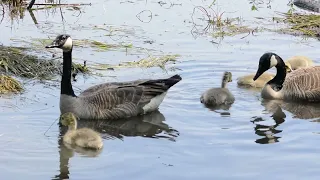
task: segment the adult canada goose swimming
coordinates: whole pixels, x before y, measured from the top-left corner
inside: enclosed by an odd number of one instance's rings
[[[130,117],[151,112],[157,109],[163,100],[168,90],[182,79],[178,74],[166,79],[154,79],[138,80],[126,82],[113,82],[96,85],[87,89],[77,96],[74,93],[71,82],[71,75],[72,55],[73,43],[71,37],[68,35],[64,34],[62,35],[58,35],[51,45],[46,46],[46,48],[59,48],[63,50],[63,70],[61,83],[60,108],[61,113],[71,112],[81,119],[117,119]]]
[[[62,114],[60,118],[61,120],[61,124],[65,126],[68,126],[68,130],[64,136],[63,137],[63,142],[67,144],[68,145],[75,145],[84,148],[97,149],[101,149],[103,146],[103,142],[101,137],[100,134],[91,129],[87,128],[85,128],[77,129],[77,120],[73,113],[68,112],[63,114]]]
[[[255,76],[252,80],[255,80],[264,73],[264,72],[273,67],[276,67],[277,71],[276,76],[272,80],[268,81],[262,90],[261,94],[262,98],[267,99],[280,99],[290,101],[297,101],[320,102],[320,66],[300,68],[288,74],[287,78],[286,75],[287,74],[285,64],[281,57],[274,53],[269,52],[264,54],[260,57],[259,66]]]
[[[253,80],[253,76],[254,78],[255,74],[251,74],[239,77],[238,79],[237,77],[237,82],[238,86],[244,87],[263,88],[265,84],[273,78],[274,78],[275,75],[270,73],[265,72],[267,73],[263,73],[259,78],[254,81]],[[292,72],[294,70],[305,67],[313,66],[313,61],[309,58],[305,56],[293,56],[286,60],[285,63],[286,69],[288,73]]]
[[[224,74],[222,78],[222,81],[221,88],[211,88],[206,91],[202,94],[200,98],[200,102],[207,106],[215,106],[226,105],[234,103],[235,99],[231,92],[229,90],[226,86],[228,82],[232,82],[232,76],[231,72],[224,72]]]

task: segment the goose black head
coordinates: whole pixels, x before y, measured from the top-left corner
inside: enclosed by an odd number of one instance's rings
[[[59,34],[51,44],[46,46],[46,48],[58,48],[62,49],[62,50],[67,52],[72,50],[73,46],[73,43],[71,38],[70,35],[64,34],[60,35]]]
[[[263,54],[260,58],[259,62],[259,66],[255,76],[253,79],[254,81],[258,78],[266,71],[269,69],[278,65],[278,61],[280,58],[277,54],[268,52],[268,53]]]

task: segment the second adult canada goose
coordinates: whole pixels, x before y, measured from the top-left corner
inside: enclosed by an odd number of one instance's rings
[[[125,82],[113,82],[96,85],[87,89],[77,96],[74,93],[71,82],[71,71],[73,42],[69,35],[64,34],[62,35],[58,35],[51,45],[46,46],[46,48],[59,48],[63,50],[63,70],[61,83],[60,108],[61,113],[71,112],[81,119],[115,119],[126,118],[143,114],[156,110],[163,100],[168,90],[182,79],[178,74],[166,79],[153,79],[140,80]]]
[[[231,72],[224,72],[224,74],[222,80],[221,88],[211,88],[206,91],[202,94],[200,98],[200,102],[207,106],[217,106],[234,103],[235,99],[231,92],[229,90],[226,86],[228,82],[232,82],[232,76]]]
[[[263,88],[265,84],[273,78],[274,78],[275,75],[270,73],[265,72],[267,73],[263,73],[259,78],[254,81],[253,80],[253,76],[254,78],[255,74],[251,74],[239,77],[238,79],[237,77],[237,82],[238,86],[247,87],[259,88]],[[286,69],[288,73],[292,72],[292,71],[300,68],[312,66],[313,65],[313,61],[309,58],[305,56],[293,56],[288,59],[285,62]]]
[[[286,71],[285,64],[281,57],[274,53],[269,52],[264,54],[260,57],[259,66],[255,76],[252,80],[255,80],[264,73],[264,72],[273,67],[276,67],[277,71],[276,76],[265,85],[261,92],[262,98],[267,99],[280,99],[290,101],[297,101],[320,102],[320,66],[308,67],[304,68],[300,68],[288,74],[286,78],[287,73]]]

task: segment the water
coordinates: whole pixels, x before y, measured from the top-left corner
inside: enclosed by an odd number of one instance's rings
[[[319,134],[319,126],[318,119],[320,115],[317,106],[294,104],[282,104],[276,101],[265,101],[260,98],[259,92],[238,88],[236,84],[236,78],[256,71],[259,57],[266,51],[276,52],[285,59],[295,55],[306,55],[319,64],[319,60],[316,49],[320,44],[317,40],[312,39],[304,40],[300,37],[269,32],[261,32],[242,38],[245,34],[224,38],[218,45],[209,41],[220,41],[212,38],[209,34],[195,37],[190,32],[194,24],[190,23],[194,5],[209,5],[211,1],[194,1],[180,0],[172,7],[168,4],[161,6],[155,1],[137,1],[133,3],[126,1],[106,0],[102,1],[92,0],[92,6],[84,6],[81,13],[64,8],[51,10],[40,10],[33,12],[39,24],[35,25],[27,11],[23,20],[11,20],[6,17],[0,25],[1,31],[1,42],[5,45],[14,45],[29,46],[21,41],[36,38],[53,38],[60,33],[68,33],[75,39],[90,39],[110,43],[132,43],[134,47],[148,48],[149,52],[157,54],[166,53],[181,54],[180,61],[170,67],[178,68],[177,72],[170,71],[166,72],[158,68],[146,68],[121,69],[113,71],[98,71],[105,76],[84,77],[79,75],[73,85],[77,93],[95,84],[110,81],[122,81],[143,78],[154,78],[167,77],[176,73],[181,74],[183,80],[170,89],[158,112],[142,117],[137,117],[129,121],[107,122],[81,122],[80,126],[92,127],[102,133],[104,140],[104,149],[100,152],[84,152],[80,149],[74,150],[69,149],[60,142],[60,129],[56,122],[44,136],[44,133],[59,116],[59,86],[41,84],[30,81],[24,84],[27,92],[16,96],[5,96],[0,99],[1,118],[0,125],[0,174],[5,179],[57,179],[61,178],[80,179],[196,179],[253,179],[257,177],[261,179],[318,179],[318,168],[320,164],[318,153],[320,149],[317,145]],[[218,1],[219,9],[226,12],[226,17],[241,17],[252,27],[270,27],[275,28],[281,26],[265,20],[258,20],[253,17],[270,18],[275,15],[275,11],[287,12],[286,0],[271,2],[271,10],[264,5],[258,11],[252,12],[249,1],[243,0],[235,1]],[[227,85],[237,99],[229,111],[230,115],[212,111],[202,106],[199,101],[200,94],[210,87],[220,86],[222,73],[226,70],[232,71],[234,81]],[[124,50],[97,52],[90,48],[75,47],[73,53],[74,61],[81,62],[87,59],[89,65],[96,62],[115,64],[129,60],[136,60],[146,55],[145,51]],[[116,35],[113,39],[105,35],[111,32],[92,28],[95,26],[125,29],[125,33],[115,31]],[[135,15],[144,10],[151,10],[153,19],[148,23],[149,11],[145,11],[139,16],[145,22],[141,22]],[[42,48],[43,54],[48,55],[47,49]],[[59,54],[61,50],[50,51]],[[72,0],[67,3],[80,3]],[[143,43],[149,40],[154,44]],[[204,22],[197,20],[200,24]]]

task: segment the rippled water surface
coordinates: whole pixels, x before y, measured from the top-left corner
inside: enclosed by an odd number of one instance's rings
[[[170,89],[158,112],[126,121],[122,120],[114,122],[80,122],[79,126],[91,127],[101,132],[104,140],[104,149],[99,152],[90,152],[79,149],[69,149],[60,142],[61,131],[56,123],[44,134],[49,127],[59,116],[59,83],[40,84],[35,81],[25,81],[26,93],[14,96],[2,96],[0,100],[1,119],[0,124],[0,174],[3,179],[57,179],[61,178],[80,179],[229,179],[319,179],[318,171],[320,166],[319,126],[320,106],[314,105],[292,104],[262,100],[258,91],[244,89],[237,87],[236,80],[239,76],[255,72],[261,55],[267,51],[276,52],[285,59],[295,55],[306,55],[319,64],[318,49],[320,43],[314,39],[308,39],[266,31],[253,33],[246,37],[247,33],[221,39],[215,39],[209,34],[202,35],[191,33],[193,27],[191,15],[195,6],[209,6],[211,1],[182,0],[178,1],[162,1],[168,3],[161,6],[157,1],[145,1],[91,0],[92,6],[82,6],[81,13],[70,8],[60,8],[33,11],[38,24],[35,24],[27,10],[23,19],[11,20],[6,15],[0,26],[0,42],[5,45],[28,46],[31,39],[54,37],[61,33],[68,33],[75,39],[90,39],[113,44],[130,43],[135,47],[140,47],[139,51],[131,50],[96,51],[87,47],[74,46],[73,57],[76,62],[87,60],[88,64],[99,63],[117,64],[123,61],[136,60],[145,56],[147,52],[157,54],[180,54],[179,62],[168,66],[168,72],[157,68],[121,68],[114,71],[99,71],[103,76],[78,76],[73,85],[77,93],[95,84],[110,81],[122,81],[143,78],[154,78],[167,77],[179,72],[183,80]],[[256,11],[251,11],[251,4],[246,0],[225,0],[218,2],[219,12],[225,11],[225,17],[241,17],[243,24],[252,27],[277,28],[278,25],[266,20],[256,19],[255,17],[271,18],[276,15],[275,11],[287,12],[289,8],[285,0],[271,2],[271,10],[264,4]],[[220,86],[222,73],[226,70],[233,72],[233,82],[227,85],[237,99],[229,110],[230,116],[220,110],[212,111],[202,106],[198,98],[207,88]],[[48,51],[42,47],[43,55],[48,56]],[[203,28],[204,22],[195,18],[200,23],[199,28]],[[110,38],[110,28],[114,30],[115,35]],[[60,54],[61,50],[54,50],[53,53]],[[74,0],[67,3],[80,3]]]

